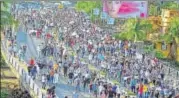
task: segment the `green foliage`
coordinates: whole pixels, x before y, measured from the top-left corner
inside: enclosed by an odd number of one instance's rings
[[[97,8],[101,9],[102,5],[101,1],[97,0],[95,1],[78,1],[76,5],[75,6],[76,10],[79,11],[83,11],[87,13],[87,14],[91,14],[93,9],[96,8]]]
[[[163,59],[164,57],[163,53],[160,51],[156,51],[155,53],[155,57],[157,57],[159,59]]]
[[[9,94],[8,90],[4,89],[1,89],[1,95],[0,93],[1,97],[2,98],[7,98],[8,94]]]
[[[154,49],[153,45],[148,45],[144,46],[144,49],[145,53],[150,53],[154,51]]]
[[[179,69],[179,62],[176,62],[176,67],[178,67]]]
[[[166,9],[175,10],[179,10],[179,4],[175,1],[162,1],[164,2],[159,1],[155,1],[149,4],[149,15],[161,15],[162,10],[160,9]]]
[[[179,18],[177,17],[173,17],[171,20],[168,31],[166,31],[168,32],[162,35],[161,34],[159,40],[162,41],[167,42],[165,43],[170,43],[174,42],[179,43],[179,31],[178,33],[179,29]]]
[[[159,15],[157,14],[158,12],[157,8],[158,8],[156,5],[150,4],[149,7],[149,15]]]
[[[115,80],[112,80],[112,83],[117,85],[120,86],[120,85],[119,81]]]
[[[1,66],[6,66],[6,63],[3,57],[2,58],[2,53],[1,56],[1,61],[0,59]]]
[[[165,9],[178,10],[179,10],[179,3],[178,5],[177,1],[167,1],[163,2],[163,4],[161,6],[161,8]]]
[[[130,19],[129,19],[125,22],[124,27],[125,29],[121,32],[117,34],[114,35],[116,39],[128,40],[136,42],[137,41],[144,41],[146,38],[146,33],[151,31],[152,29],[152,24],[150,24],[150,22],[148,20],[144,19],[141,20],[134,18]]]
[[[87,13],[90,17],[90,18],[94,23],[95,19],[98,20],[100,19],[99,15],[97,16],[93,15],[93,9],[95,8],[102,9],[102,4],[100,0],[95,0],[97,1],[78,1],[76,5],[75,6],[76,10],[78,11]]]
[[[2,1],[1,6],[1,26],[3,29],[7,26],[14,26],[15,28],[16,29],[17,29],[18,25],[19,24],[17,20],[15,20],[13,16],[12,16],[10,12],[10,8],[12,0],[5,0],[7,1]]]

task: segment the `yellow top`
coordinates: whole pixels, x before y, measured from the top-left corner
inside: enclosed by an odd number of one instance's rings
[[[63,5],[61,4],[59,4],[58,8],[61,9],[63,8]]]
[[[148,87],[146,86],[148,85],[143,85],[143,92],[147,92]]]
[[[53,70],[57,70],[58,68],[58,64],[54,64],[53,68],[55,69]]]

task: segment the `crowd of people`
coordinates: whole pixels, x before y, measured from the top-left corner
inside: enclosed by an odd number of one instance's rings
[[[20,89],[14,89],[11,91],[10,92],[7,97],[8,98],[32,98],[29,93],[28,91]]]
[[[59,75],[63,75],[63,76],[68,78],[68,84],[75,86],[75,94],[81,92],[92,94],[93,97],[108,98],[119,98],[124,95],[127,97],[127,93],[130,91],[138,98],[173,98],[178,92],[179,94],[179,89],[174,86],[175,82],[170,79],[175,77],[169,77],[170,72],[166,72],[167,68],[158,59],[154,58],[150,58],[144,54],[140,55],[137,51],[135,43],[128,41],[123,41],[113,38],[114,31],[103,29],[92,23],[86,17],[84,13],[75,11],[75,9],[71,8],[67,8],[63,9],[53,9],[29,10],[19,11],[16,16],[21,22],[24,27],[25,31],[32,36],[40,39],[44,41],[37,49],[38,55],[38,59],[32,58],[30,60],[29,68],[29,73],[34,79],[41,74],[42,88],[47,88],[47,86],[57,85],[59,81]],[[54,92],[48,90],[48,98],[53,98]],[[94,66],[95,70],[91,70],[90,66]],[[105,75],[101,75],[102,71]],[[115,80],[117,83],[111,82]],[[74,98],[78,98],[77,94]]]

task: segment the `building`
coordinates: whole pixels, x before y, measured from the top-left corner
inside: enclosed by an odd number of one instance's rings
[[[174,10],[162,9],[162,13],[161,16],[150,16],[149,19],[153,25],[153,31],[154,29],[153,33],[149,34],[147,34],[147,39],[151,41],[155,41],[159,35],[158,31],[159,32],[164,33],[168,33],[166,32],[169,26],[171,19],[171,17],[175,17],[178,16],[179,18],[179,10]],[[169,56],[169,54],[171,50],[171,44],[167,44],[164,42],[158,42],[160,41],[156,42],[155,47],[155,49],[161,52],[164,56],[164,58],[168,58]],[[177,61],[179,61],[179,44],[177,47]]]

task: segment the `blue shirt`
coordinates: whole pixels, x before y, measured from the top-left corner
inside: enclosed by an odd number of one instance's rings
[[[112,89],[113,92],[116,92],[117,86],[113,86]]]
[[[92,85],[92,90],[95,91],[97,90],[97,85],[95,84]]]
[[[74,94],[73,94],[72,98],[78,98],[80,96],[76,93]]]
[[[136,80],[132,79],[130,83],[131,86],[135,86],[136,84]]]
[[[102,60],[100,61],[104,60],[104,56],[102,54],[98,54],[98,59]]]

